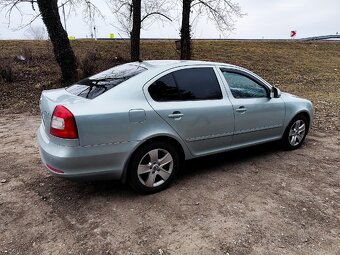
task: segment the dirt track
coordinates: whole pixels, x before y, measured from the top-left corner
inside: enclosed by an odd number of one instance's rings
[[[271,144],[205,158],[188,162],[185,168],[171,187],[167,190],[158,194],[147,196],[140,196],[118,182],[100,182],[90,183],[72,182],[51,176],[40,163],[35,137],[35,133],[40,120],[38,116],[0,114],[0,121],[0,234],[0,254],[201,254],[340,254],[340,162],[339,149],[340,137],[339,133],[328,134],[312,131],[301,149],[291,152],[282,151],[275,144]]]

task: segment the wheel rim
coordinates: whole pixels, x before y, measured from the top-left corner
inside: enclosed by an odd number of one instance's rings
[[[148,187],[156,187],[161,185],[168,180],[172,173],[174,164],[172,155],[168,151],[164,149],[153,149],[144,155],[138,165],[137,173],[140,182],[144,185]]]
[[[290,145],[295,146],[299,145],[302,141],[304,137],[306,129],[306,125],[304,121],[300,119],[300,120],[295,121],[292,125],[289,132],[289,141]]]

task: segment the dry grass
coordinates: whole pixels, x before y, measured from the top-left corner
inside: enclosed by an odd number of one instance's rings
[[[282,90],[308,98],[314,103],[316,115],[314,126],[320,130],[339,130],[340,96],[340,42],[307,42],[285,41],[279,42],[257,41],[193,41],[193,59],[206,60],[231,63],[242,66],[255,72]],[[0,41],[0,63],[11,62],[14,82],[10,83],[0,80],[0,107],[6,111],[15,112],[29,111],[34,113],[38,112],[38,100],[42,89],[55,88],[60,86],[59,79],[59,69],[53,57],[51,43],[44,41]],[[100,53],[96,62],[95,73],[129,59],[129,41],[72,41],[72,45],[80,62],[89,52],[94,50]],[[178,59],[180,55],[176,52],[174,41],[142,41],[142,59]],[[29,55],[30,61],[17,62],[14,57],[24,52]]]

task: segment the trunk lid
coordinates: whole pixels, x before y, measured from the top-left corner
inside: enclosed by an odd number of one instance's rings
[[[62,105],[66,107],[69,105],[86,101],[87,99],[82,98],[67,92],[65,88],[60,89],[46,90],[42,92],[39,105],[40,105],[40,109],[42,121],[44,128],[45,131],[48,136],[51,137],[50,133],[50,129],[51,121],[53,113],[54,110],[57,105]]]

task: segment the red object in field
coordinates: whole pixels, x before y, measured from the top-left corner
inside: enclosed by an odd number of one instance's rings
[[[295,31],[291,31],[290,33],[290,37],[293,38],[296,36],[297,32],[296,29]]]
[[[50,134],[57,137],[69,139],[77,139],[78,135],[77,128],[74,116],[67,108],[61,105],[57,105],[54,110],[52,117],[50,128]]]

